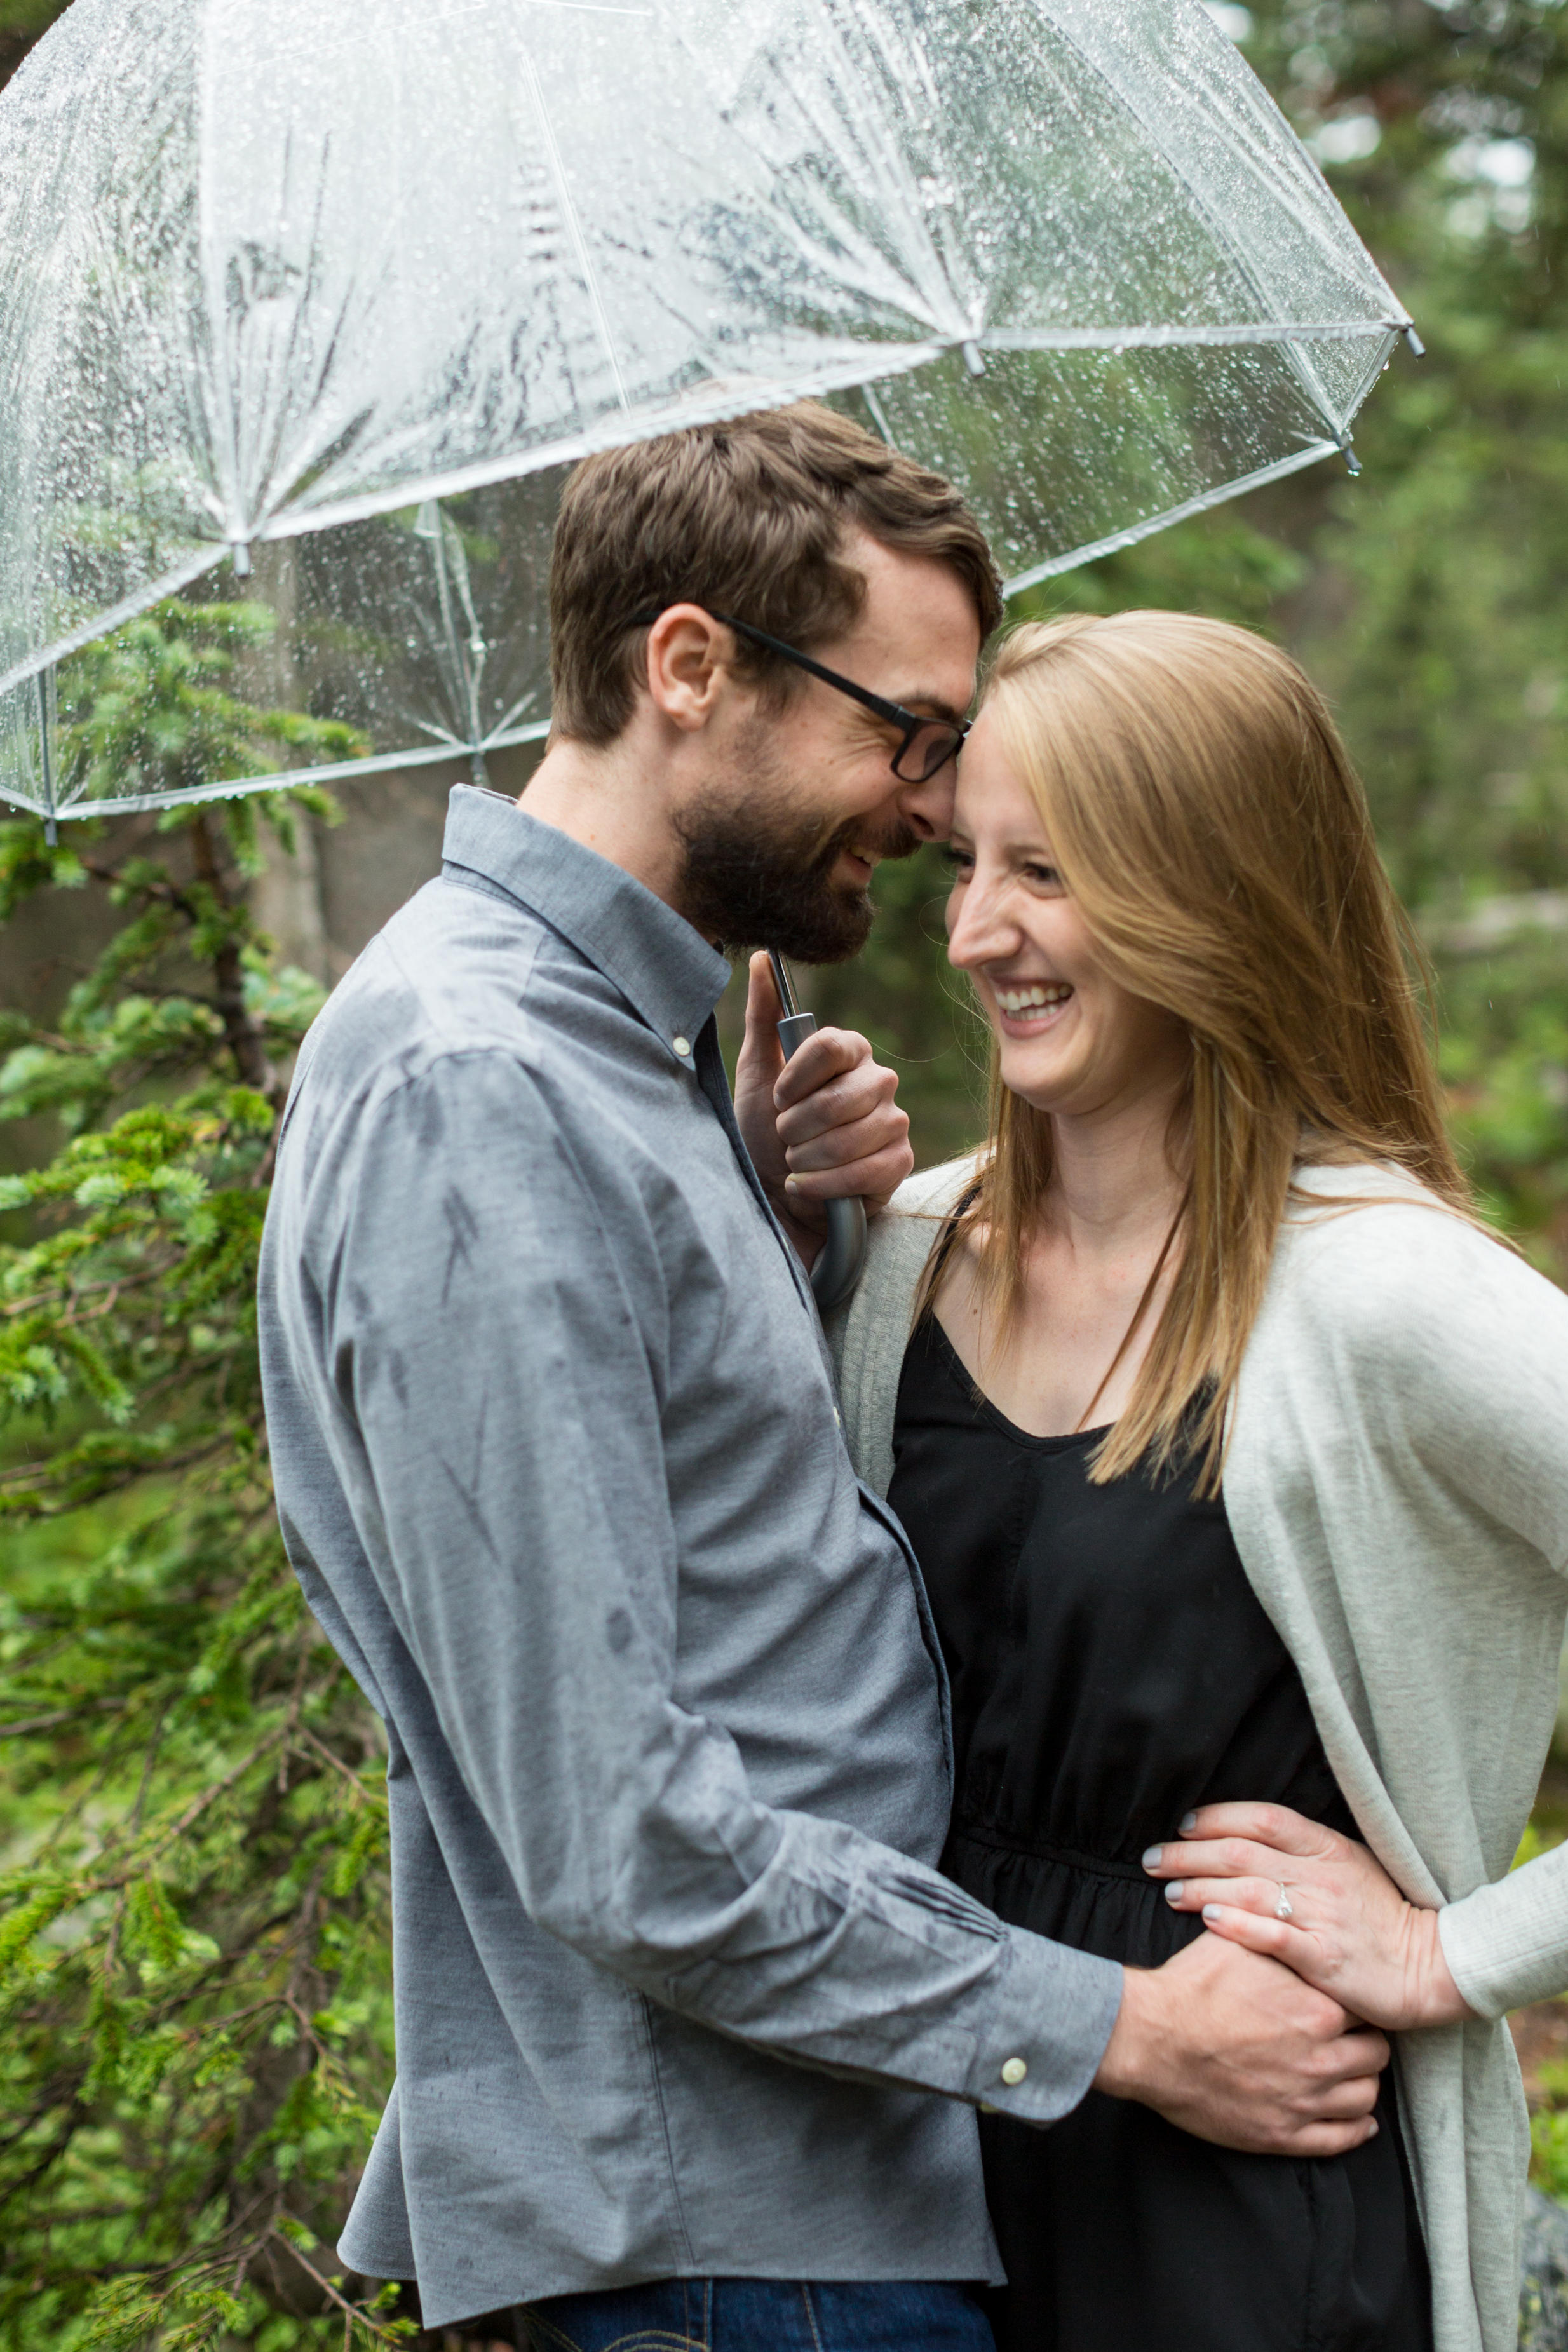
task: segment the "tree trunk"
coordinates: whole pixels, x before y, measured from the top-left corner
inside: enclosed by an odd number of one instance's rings
[[[241,1082],[265,1096],[276,1107],[281,1103],[282,1083],[267,1055],[263,1033],[249,1013],[245,1001],[243,964],[237,942],[229,938],[212,960],[216,985],[216,1000],[224,1027],[225,1036]],[[237,903],[223,874],[210,824],[205,814],[197,813],[189,826],[195,872],[225,909]]]

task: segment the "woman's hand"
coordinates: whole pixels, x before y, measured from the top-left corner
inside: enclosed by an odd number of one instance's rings
[[[1458,1992],[1443,1954],[1436,1912],[1409,1903],[1367,1848],[1280,1806],[1227,1802],[1206,1807],[1183,1820],[1179,1840],[1147,1851],[1143,1867],[1166,1884],[1167,1900],[1179,1911],[1200,1912],[1211,1932],[1290,1966],[1305,1981],[1336,2000],[1353,2015],[1388,2032],[1454,2021],[1473,2014]]]
[[[744,1042],[738,1060],[734,1099],[738,1124],[755,1168],[775,1212],[808,1266],[821,1245],[828,1202],[837,1197],[861,1197],[871,1213],[883,1205],[913,1169],[907,1116],[896,1106],[897,1074],[876,1062],[868,1041],[855,1033],[827,1028],[808,1038],[786,1065],[776,1032],[780,1011],[767,956],[759,950],[751,960]]]

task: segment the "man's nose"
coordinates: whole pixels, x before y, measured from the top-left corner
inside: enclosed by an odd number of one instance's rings
[[[952,828],[957,779],[956,760],[949,760],[935,776],[922,782],[902,786],[898,796],[900,814],[906,825],[923,842],[946,839]]]

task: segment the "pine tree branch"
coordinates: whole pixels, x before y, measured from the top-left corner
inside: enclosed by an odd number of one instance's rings
[[[347,2315],[349,2324],[363,2326],[375,2341],[390,2344],[399,2343],[400,2337],[376,2322],[363,2307],[352,2305],[313,2266],[282,2229],[275,2225],[268,2236],[284,2246],[300,2266],[338,2309]],[[279,2215],[279,2221],[295,2221],[295,2216],[285,2213]]]
[[[173,1840],[183,1835],[205,1811],[234,1786],[265,1756],[289,1736],[289,1726],[286,1722],[277,1727],[244,1759],[218,1781],[213,1784],[171,1824],[161,1832],[150,1850],[154,1853],[163,1851]]]
[[[24,1736],[55,1728],[89,1715],[124,1710],[132,1702],[124,1698],[103,1698],[79,1704],[43,1715],[0,1726],[0,1739]]]
[[[335,1755],[305,1726],[301,1724],[295,1727],[294,1738],[306,1743],[321,1760],[342,1777],[360,1802],[376,1802],[375,1794],[366,1789],[353,1769]]]
[[[163,1280],[179,1263],[178,1255],[174,1255],[137,1274],[129,1274],[82,1286],[67,1286],[35,1293],[17,1300],[0,1299],[0,1311],[11,1318],[53,1306],[66,1305],[77,1299],[111,1294],[107,1307],[90,1310],[93,1318],[111,1309],[120,1293],[136,1290]],[[66,1320],[89,1319],[85,1318],[61,1318]]]

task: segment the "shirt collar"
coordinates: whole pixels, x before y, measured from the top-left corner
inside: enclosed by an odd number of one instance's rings
[[[690,1066],[695,1040],[731,977],[730,964],[687,921],[628,873],[557,828],[535,819],[505,796],[476,786],[457,784],[451,790],[443,848],[444,862],[476,874],[540,916],[614,983],[645,1022]]]

